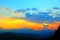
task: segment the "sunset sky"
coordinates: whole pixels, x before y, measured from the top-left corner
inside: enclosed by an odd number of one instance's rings
[[[8,7],[9,9],[14,10],[14,11],[19,9],[26,9],[26,8],[36,8],[40,10],[43,10],[43,9],[49,9],[49,8],[59,7],[60,8],[60,0],[0,0],[0,6],[5,6]],[[0,20],[0,27],[4,29],[10,29],[11,28],[12,29],[12,28],[20,28],[20,27],[24,27],[23,23],[25,23],[25,25],[27,28],[30,28],[35,30],[37,30],[37,29],[40,30],[42,28],[43,29],[44,27],[43,26],[44,26],[44,24],[38,24],[38,23],[30,22],[31,21],[23,20],[23,19],[14,19],[14,18],[12,18],[12,17],[18,17],[14,13],[10,13],[11,12],[5,11],[6,10],[0,9],[0,18],[1,20]],[[58,23],[56,24],[54,23],[54,24],[49,24],[48,29],[57,29],[58,28],[58,26],[60,23],[59,24]],[[12,19],[10,19],[11,17]],[[34,19],[37,20],[37,19]],[[56,25],[54,26],[54,25]],[[3,18],[2,17],[3,17]],[[1,18],[2,18],[2,19]],[[6,19],[6,20],[5,20]],[[49,19],[50,20],[50,19]],[[52,27],[53,26],[53,27]]]

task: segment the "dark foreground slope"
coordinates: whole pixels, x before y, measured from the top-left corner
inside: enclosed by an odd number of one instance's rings
[[[59,27],[55,32],[55,34],[51,37],[50,37],[46,40],[60,40],[60,25]]]

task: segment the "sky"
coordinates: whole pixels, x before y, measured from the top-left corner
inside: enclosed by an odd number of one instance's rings
[[[0,5],[5,6],[7,6],[9,8],[17,10],[17,9],[21,9],[32,8],[37,8],[43,10],[41,9],[46,9],[56,7],[60,7],[60,0],[0,0]]]
[[[49,9],[49,8],[58,7],[60,8],[60,2],[59,2],[60,0],[0,0],[0,6],[5,6],[11,9],[13,9],[13,10],[19,10],[19,9],[27,9],[27,8],[37,8],[37,9],[43,10],[43,9]],[[2,17],[3,15],[5,16],[6,15],[7,16],[8,15],[8,16],[12,16],[13,17],[19,16],[20,17],[21,15],[16,15],[17,14],[10,13],[2,10],[0,10],[0,14],[2,14]],[[2,13],[3,13],[3,14]],[[24,15],[23,16],[24,16]],[[48,17],[49,18],[49,17]],[[46,18],[45,19],[46,19]],[[49,19],[50,20],[50,19]]]

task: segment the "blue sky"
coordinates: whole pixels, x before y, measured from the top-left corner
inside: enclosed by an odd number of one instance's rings
[[[16,9],[14,10],[20,9],[33,8],[37,8],[42,10],[43,9],[51,8],[56,7],[60,7],[60,0],[0,0],[0,5],[6,6],[12,9]]]
[[[55,7],[59,7],[60,9],[60,0],[0,0],[0,5],[5,6],[12,9],[16,10],[29,8],[37,8],[41,10],[46,9],[52,8]],[[10,16],[14,16],[15,18],[16,15],[6,12],[6,13],[1,10],[2,14],[3,12],[2,16],[3,14],[7,16],[7,15]],[[48,16],[48,18],[49,18],[49,17]],[[55,20],[56,20],[56,19],[55,18]]]

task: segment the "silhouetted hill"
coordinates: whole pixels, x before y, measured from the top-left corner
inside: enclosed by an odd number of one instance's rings
[[[44,40],[49,37],[53,35],[55,31],[56,30],[40,30],[38,31],[30,29],[20,29],[16,30],[0,30],[0,36],[1,40],[3,39],[3,38],[7,40],[8,37],[8,40],[12,38],[12,39],[16,40],[17,38],[17,40],[20,39],[22,40],[25,39],[25,38],[29,40],[29,39],[34,40],[38,40],[39,39]],[[2,31],[3,31],[3,32],[2,33]],[[11,36],[12,36],[12,37],[11,38]],[[21,38],[21,37],[22,37],[23,38]],[[15,38],[16,39],[14,39],[14,38]]]
[[[0,40],[45,40],[38,35],[34,34],[30,34],[20,33],[16,33],[7,32],[3,33],[0,33]]]
[[[39,34],[31,33],[23,33],[19,32],[19,33],[12,32],[4,31],[6,32],[1,32],[0,35],[0,40],[56,40],[57,39],[58,40],[60,37],[60,25],[58,29],[58,30],[55,31],[55,34],[47,39],[42,38]],[[41,33],[40,31],[39,33]],[[44,32],[44,34],[45,34],[45,33]],[[50,32],[50,34],[51,34],[51,33]],[[46,37],[46,36],[45,35],[45,37]]]

